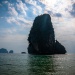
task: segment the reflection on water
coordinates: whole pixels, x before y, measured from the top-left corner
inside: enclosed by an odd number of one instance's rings
[[[47,55],[43,56],[45,55],[35,55],[21,54],[0,54],[0,75],[75,75],[75,56],[74,54],[60,55],[51,55],[45,56]]]
[[[39,55],[35,55],[33,56],[29,56],[29,64],[28,62],[29,66],[29,74],[34,75],[43,75],[52,74],[56,71],[54,70],[55,66],[53,60],[53,56],[43,56],[45,55],[41,56],[43,55],[37,56]]]

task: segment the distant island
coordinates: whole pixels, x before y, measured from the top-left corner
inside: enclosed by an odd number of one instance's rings
[[[66,51],[65,47],[56,40],[55,41],[55,36],[54,29],[52,24],[50,15],[48,14],[42,14],[44,15],[37,16],[34,21],[33,24],[33,25],[30,31],[28,39],[29,44],[28,49],[28,53],[31,54],[37,54],[40,55],[38,54],[44,55],[59,54],[65,54],[66,52]]]
[[[1,48],[0,51],[0,53],[8,53],[7,49],[3,48]]]
[[[9,53],[14,53],[14,51],[12,50],[10,50]]]
[[[4,48],[2,48],[0,49],[0,53],[15,53],[13,52],[15,51],[11,50],[8,52],[8,50]]]

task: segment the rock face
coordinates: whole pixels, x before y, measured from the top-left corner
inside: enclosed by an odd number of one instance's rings
[[[65,54],[66,52],[65,47],[62,45],[56,40],[55,45],[55,53],[58,54]]]
[[[3,48],[1,48],[0,51],[0,53],[8,53],[7,49]]]
[[[33,25],[30,31],[30,33],[28,39],[29,42],[28,51],[29,54],[61,54],[66,53],[66,49],[65,51],[64,45],[63,47],[57,40],[55,43],[55,37],[54,30],[51,20],[51,16],[50,18],[49,14],[43,14],[43,15],[36,17],[34,21]]]
[[[9,53],[14,53],[13,50],[10,50]]]

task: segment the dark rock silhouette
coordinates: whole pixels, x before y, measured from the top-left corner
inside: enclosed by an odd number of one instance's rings
[[[55,47],[56,50],[55,51],[56,54],[65,54],[66,52],[65,47],[62,45],[56,40]]]
[[[21,52],[21,54],[26,54],[26,52]]]
[[[51,16],[50,18],[49,14],[43,14],[43,15],[36,17],[34,21],[33,25],[30,31],[30,33],[28,39],[29,42],[28,51],[29,54],[61,54],[66,53],[66,51],[64,47],[65,46],[62,46],[57,40],[55,44],[55,37],[54,30],[51,20]],[[58,47],[59,46],[61,47]]]
[[[7,49],[3,48],[1,48],[0,51],[0,53],[8,53]]]
[[[9,53],[14,53],[14,51],[12,50],[10,50]]]

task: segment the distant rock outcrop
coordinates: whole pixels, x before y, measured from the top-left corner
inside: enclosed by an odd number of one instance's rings
[[[62,46],[57,40],[55,43],[55,38],[54,29],[52,24],[50,15],[49,14],[45,14],[40,16],[39,16],[35,18],[32,28],[31,27],[30,33],[28,39],[29,42],[28,51],[29,54],[62,54],[66,53],[66,51],[64,47],[65,46]]]
[[[1,48],[0,51],[0,53],[8,53],[7,49],[3,48]]]
[[[14,51],[12,50],[10,50],[9,53],[14,53]]]

